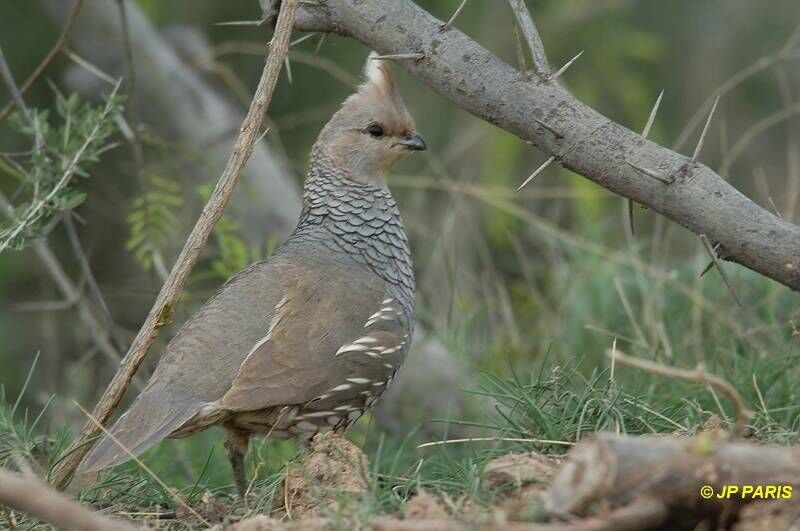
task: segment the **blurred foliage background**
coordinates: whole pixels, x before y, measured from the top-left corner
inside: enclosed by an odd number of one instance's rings
[[[512,374],[540,374],[539,384],[515,384],[540,398],[546,421],[514,411],[516,434],[573,439],[592,429],[651,431],[690,429],[712,411],[725,415],[725,406],[704,388],[661,381],[618,368],[629,396],[646,396],[653,416],[635,408],[612,414],[624,401],[591,404],[591,394],[551,411],[563,399],[555,371],[567,371],[575,386],[591,389],[609,365],[605,352],[614,342],[624,351],[688,368],[700,363],[732,380],[764,416],[757,428],[796,439],[798,300],[789,290],[729,263],[724,266],[743,305],[738,308],[715,270],[699,278],[709,259],[696,235],[637,206],[635,237],[628,232],[625,200],[566,170],[552,166],[519,194],[513,190],[546,158],[533,147],[457,108],[397,68],[401,89],[431,150],[402,163],[390,179],[409,231],[417,270],[419,319],[424,329],[389,405],[361,424],[401,437],[423,422],[424,439],[456,429],[430,422],[436,418],[459,418],[463,429],[491,426],[492,406],[516,394],[496,381]],[[722,97],[702,157],[734,185],[762,206],[797,222],[800,190],[799,125],[800,4],[792,0],[775,0],[767,6],[747,0],[670,1],[600,0],[592,1],[529,1],[554,66],[586,50],[561,80],[585,103],[634,130],[641,130],[661,89],[665,94],[650,138],[690,154],[715,95]],[[125,347],[135,334],[219,173],[208,170],[206,150],[191,148],[180,134],[173,134],[155,99],[134,93],[119,21],[91,44],[68,45],[73,55],[59,54],[24,97],[29,108],[55,111],[57,91],[100,105],[111,86],[78,62],[89,61],[112,78],[123,75],[124,113],[111,140],[119,145],[103,153],[76,185],[87,197],[73,212],[77,234],[113,323],[112,345]],[[113,356],[103,355],[73,300],[65,300],[39,256],[30,248],[0,253],[0,381],[9,400],[19,394],[37,351],[40,357],[22,403],[38,410],[55,394],[43,423],[51,432],[84,422],[72,399],[90,406],[116,370]],[[257,1],[140,0],[127,3],[128,17],[139,11],[208,90],[238,112],[245,108],[259,76],[270,28],[223,25],[219,22],[259,19]],[[368,50],[348,38],[314,36],[291,49],[291,83],[284,72],[269,110],[270,131],[263,141],[289,177],[295,192],[285,203],[296,206],[310,147],[323,124],[357,83]],[[204,252],[170,327],[164,329],[142,373],[145,378],[166,341],[193,310],[241,266],[268,255],[286,234],[287,227],[269,222],[268,207],[255,201],[233,204]],[[0,2],[0,44],[18,84],[29,75],[55,42],[63,22],[45,2]],[[503,0],[470,0],[454,25],[512,64],[517,63],[511,13]],[[23,163],[32,141],[4,120],[0,124],[0,192],[12,199],[21,182],[14,165]],[[56,216],[46,228],[46,242],[83,298],[93,298],[65,224]],[[461,0],[417,0],[427,10],[446,21]],[[148,65],[135,64],[133,83],[147,83]],[[268,176],[262,166],[248,166],[249,183]],[[578,407],[569,421],[555,418]],[[0,105],[11,99],[0,85]],[[436,407],[419,405],[430,395]]]

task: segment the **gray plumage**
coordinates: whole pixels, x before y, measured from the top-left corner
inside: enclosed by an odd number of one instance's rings
[[[266,261],[253,264],[233,277],[184,325],[169,344],[147,386],[112,429],[113,438],[104,438],[82,463],[81,470],[99,469],[129,460],[127,451],[137,455],[165,438],[186,436],[216,423],[228,432],[228,446],[240,492],[244,487],[241,461],[251,434],[308,441],[318,432],[346,429],[384,393],[407,354],[414,325],[414,278],[409,246],[398,207],[383,178],[390,166],[411,151],[425,149],[385,63],[367,60],[367,82],[347,100],[322,131],[312,151],[299,223],[291,237]]]

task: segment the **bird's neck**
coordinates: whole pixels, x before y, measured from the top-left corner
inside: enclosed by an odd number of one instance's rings
[[[296,242],[311,241],[323,245],[337,255],[364,265],[399,290],[413,297],[414,281],[409,246],[402,219],[395,200],[387,186],[353,179],[347,173],[336,167],[332,160],[316,149],[312,154],[312,159],[304,186],[303,199],[303,208],[298,225],[291,239]]]

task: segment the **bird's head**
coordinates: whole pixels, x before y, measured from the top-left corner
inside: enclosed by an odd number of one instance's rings
[[[347,171],[351,178],[366,181],[373,181],[383,178],[392,165],[414,151],[422,151],[427,148],[424,140],[416,131],[414,121],[410,115],[400,94],[388,64],[384,60],[374,59],[374,53],[368,57],[364,70],[365,81],[355,94],[351,95],[323,129],[317,142],[317,148],[322,149],[330,156],[340,169]]]

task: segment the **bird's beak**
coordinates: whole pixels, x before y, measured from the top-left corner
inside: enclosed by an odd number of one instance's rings
[[[405,147],[409,150],[414,151],[423,151],[427,150],[427,146],[424,140],[421,135],[416,132],[410,132],[400,141],[396,143]]]

